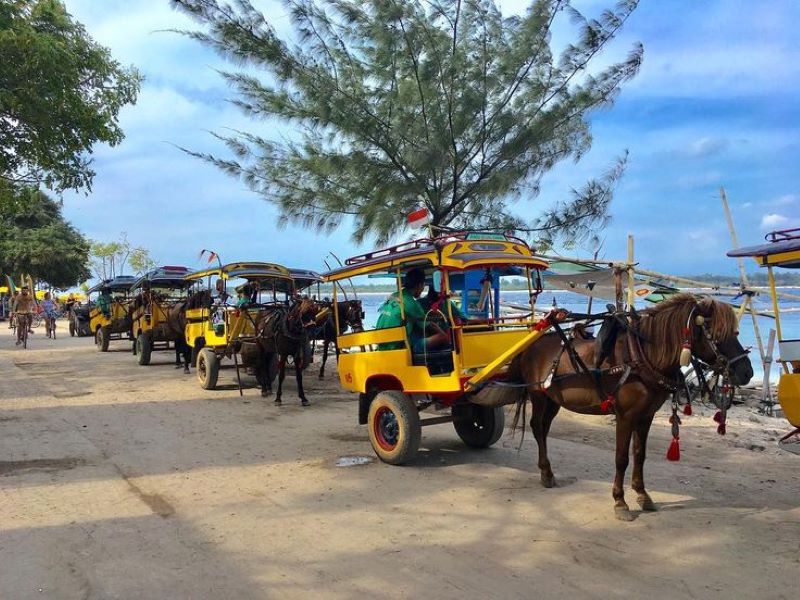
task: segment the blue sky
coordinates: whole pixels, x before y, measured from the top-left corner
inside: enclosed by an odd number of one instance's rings
[[[741,244],[758,243],[767,230],[800,225],[800,50],[795,29],[800,20],[800,1],[753,2],[746,0],[644,0],[623,33],[600,59],[607,62],[624,56],[636,40],[645,44],[645,60],[639,76],[627,85],[613,108],[593,114],[593,149],[578,163],[561,164],[544,180],[540,197],[517,204],[521,214],[532,216],[603,170],[627,148],[630,153],[628,170],[614,197],[611,225],[603,232],[605,257],[623,258],[629,232],[635,236],[637,261],[649,268],[674,273],[735,273],[735,263],[723,255],[730,245],[718,195],[720,185],[727,189]],[[136,65],[146,78],[137,106],[125,108],[121,120],[128,137],[116,148],[98,147],[95,151],[97,176],[91,194],[65,195],[65,215],[91,238],[107,241],[126,231],[131,242],[148,247],[159,262],[197,267],[200,248],[217,249],[224,260],[265,260],[323,270],[322,259],[329,250],[345,257],[363,249],[355,247],[346,226],[328,236],[296,227],[276,228],[276,211],[238,181],[179,151],[176,146],[225,154],[208,132],[228,128],[265,130],[265,124],[248,120],[226,101],[233,96],[215,71],[231,66],[199,44],[164,29],[195,27],[187,18],[171,9],[167,0],[66,0],[67,9],[122,63]],[[279,3],[255,0],[280,32],[290,26]],[[589,16],[612,4],[613,0],[572,2]],[[504,13],[519,12],[528,4],[519,0],[501,0]],[[566,22],[553,35],[556,46],[568,37]]]

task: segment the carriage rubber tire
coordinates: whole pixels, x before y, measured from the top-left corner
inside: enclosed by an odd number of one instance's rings
[[[205,345],[205,342],[203,338],[198,338],[195,343],[191,348],[191,367],[196,368],[199,355]]]
[[[110,336],[109,327],[104,326],[97,329],[95,339],[97,347],[100,352],[107,352],[109,348]]]
[[[137,361],[140,366],[145,366],[150,364],[152,348],[152,344],[149,337],[144,334],[140,334],[136,339],[136,349]]]
[[[212,349],[208,348],[204,348],[199,351],[196,370],[199,382],[202,388],[210,391],[216,387],[220,365],[219,359]]]
[[[371,402],[368,417],[368,428],[370,441],[375,452],[382,461],[394,465],[401,465],[415,457],[421,441],[421,424],[418,410],[414,401],[407,395],[400,391],[392,390],[386,390],[378,393]]]
[[[481,406],[476,404],[468,403],[455,405],[452,407],[453,423],[457,434],[466,445],[472,448],[488,448],[498,441],[503,434],[505,426],[505,412],[503,406],[495,407]]]

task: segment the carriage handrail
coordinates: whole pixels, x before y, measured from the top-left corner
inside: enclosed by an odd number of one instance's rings
[[[379,258],[387,258],[405,252],[422,248],[435,247],[451,242],[468,240],[469,236],[491,235],[498,236],[496,232],[472,231],[463,230],[450,232],[434,237],[425,237],[380,249],[345,259],[345,266],[354,266]],[[520,238],[507,234],[499,234],[504,237],[503,241],[516,243],[529,247],[527,243]]]
[[[338,336],[338,346],[341,350],[359,346],[366,346],[372,344],[380,344],[394,342],[405,342],[406,329],[403,325],[397,327],[378,329],[342,335]]]
[[[783,230],[779,230],[773,231],[765,235],[766,240],[774,243],[775,242],[790,240],[800,239],[800,228],[793,228],[791,229]]]

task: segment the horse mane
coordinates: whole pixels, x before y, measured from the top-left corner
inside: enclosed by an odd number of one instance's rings
[[[678,364],[681,348],[685,338],[684,329],[693,310],[706,319],[706,325],[713,339],[720,341],[735,336],[738,325],[736,316],[731,306],[708,297],[698,299],[689,293],[679,293],[663,301],[654,307],[646,310],[641,321],[641,332],[646,340],[644,348],[653,367],[663,373],[675,368]]]

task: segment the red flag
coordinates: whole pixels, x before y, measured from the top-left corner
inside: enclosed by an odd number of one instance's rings
[[[430,214],[427,208],[423,207],[414,211],[408,215],[408,223],[411,227],[418,228],[422,227],[430,222]]]

